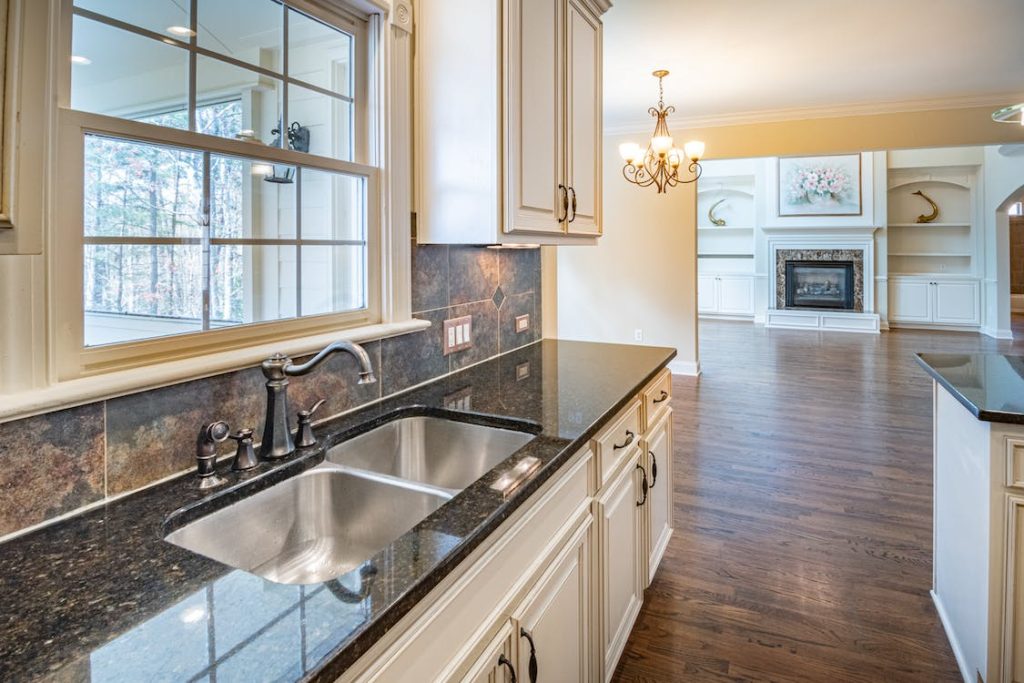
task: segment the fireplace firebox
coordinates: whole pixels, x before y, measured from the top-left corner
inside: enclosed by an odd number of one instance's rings
[[[785,308],[806,308],[852,310],[855,308],[854,283],[855,274],[853,261],[802,261],[793,260],[785,262]]]

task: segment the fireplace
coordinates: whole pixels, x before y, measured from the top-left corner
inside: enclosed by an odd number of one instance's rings
[[[823,260],[806,261],[800,260],[786,260],[785,265],[785,307],[789,309],[800,308],[823,309],[855,310],[855,269],[853,261]]]

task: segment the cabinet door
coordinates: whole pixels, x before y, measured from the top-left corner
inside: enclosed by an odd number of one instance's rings
[[[931,322],[931,284],[924,280],[891,280],[889,284],[890,290],[890,305],[889,318],[894,321],[917,322]]]
[[[460,680],[464,683],[511,683],[513,676],[514,657],[511,624],[506,624],[502,629],[500,633],[494,640],[490,642],[485,650],[470,666],[467,672]],[[521,680],[517,666],[514,674],[516,679]],[[509,662],[504,665],[502,657]]]
[[[699,313],[713,313],[717,312],[717,279],[715,276],[703,275],[698,275],[698,294],[697,307]]]
[[[577,0],[569,0],[567,8],[566,29],[567,79],[567,112],[566,125],[567,147],[567,184],[576,203],[570,214],[571,221],[566,225],[570,234],[600,235],[602,151],[602,47],[601,40],[602,30],[600,21]]]
[[[979,286],[977,282],[944,282],[940,281],[933,285],[934,297],[934,322],[938,323],[958,325],[976,325],[980,323]]]
[[[562,37],[564,3],[547,0],[512,0],[506,4],[508,34],[505,59],[506,109],[505,144],[507,165],[505,199],[506,207],[505,232],[562,233],[564,228],[563,190],[558,189],[563,180],[565,154],[563,140],[563,87],[564,47]]]
[[[611,679],[642,603],[640,568],[643,550],[640,535],[639,479],[637,466],[640,454],[637,448],[622,471],[607,485],[595,503],[599,527],[600,601],[600,643],[605,681]]]
[[[646,442],[645,467],[649,481],[648,497],[645,507],[647,518],[647,565],[646,586],[652,581],[662,558],[672,533],[672,511],[673,507],[672,492],[672,413],[670,409],[665,415],[650,431]]]
[[[517,673],[520,681],[530,682],[531,658],[536,667],[537,681],[590,681],[589,648],[591,629],[589,602],[590,521],[574,535],[570,548],[562,551],[552,567],[547,570],[524,603],[513,622],[515,635],[519,636]]]
[[[723,275],[718,278],[718,289],[719,293],[718,312],[725,315],[753,316],[753,278],[748,276],[729,276]]]

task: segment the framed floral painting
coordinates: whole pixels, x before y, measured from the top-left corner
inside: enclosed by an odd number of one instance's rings
[[[854,216],[862,214],[861,179],[861,154],[803,157],[783,157],[778,159],[778,213],[779,217],[796,216]]]

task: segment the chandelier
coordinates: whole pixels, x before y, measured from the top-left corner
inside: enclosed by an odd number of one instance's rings
[[[645,152],[638,144],[629,142],[623,143],[619,146],[619,152],[625,162],[623,173],[626,180],[641,187],[656,186],[658,193],[666,193],[668,188],[679,184],[692,183],[699,178],[702,170],[698,160],[704,155],[705,143],[696,140],[687,142],[682,150],[673,146],[673,139],[667,127],[667,116],[676,110],[673,106],[666,107],[664,103],[663,86],[663,78],[670,74],[668,70],[655,70],[652,75],[658,79],[659,95],[658,105],[649,109],[650,115],[656,118],[655,131]],[[685,164],[691,177],[684,180],[680,175],[679,168]]]

